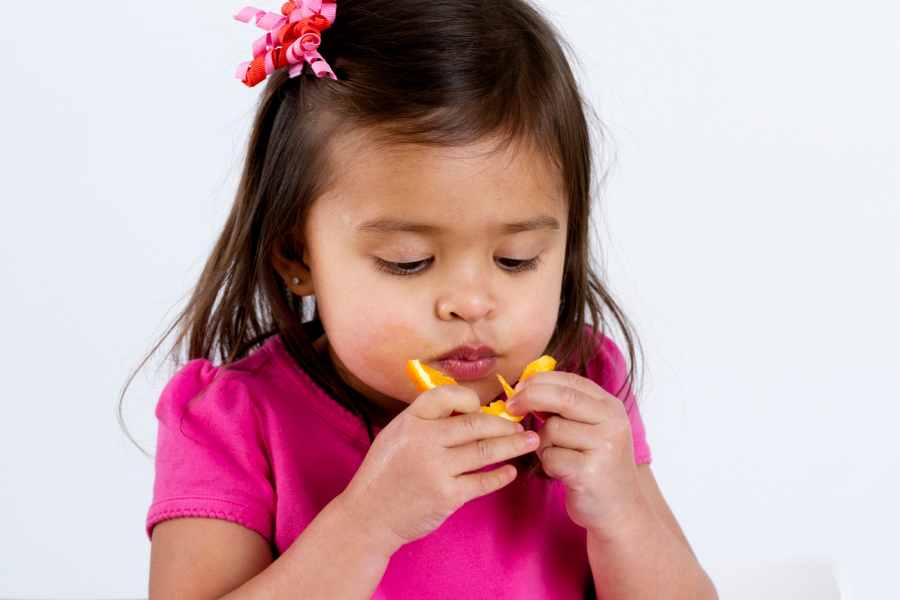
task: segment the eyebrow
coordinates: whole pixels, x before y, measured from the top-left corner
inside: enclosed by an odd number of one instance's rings
[[[393,219],[371,219],[364,222],[356,228],[358,232],[378,234],[398,232],[423,233],[437,233],[442,229],[436,226]]]
[[[499,230],[503,234],[513,234],[523,232],[539,230],[560,230],[560,224],[558,220],[552,217],[545,215],[515,223],[506,224]]]
[[[425,234],[430,233],[438,233],[442,231],[441,227],[419,223],[393,219],[371,219],[359,225],[356,229],[358,233],[383,234],[401,232]],[[560,224],[558,220],[545,214],[535,218],[513,223],[506,224],[499,228],[499,232],[506,235],[537,230],[560,230]]]

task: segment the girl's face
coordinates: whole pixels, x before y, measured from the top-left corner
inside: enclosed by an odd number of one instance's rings
[[[348,384],[387,410],[399,411],[419,394],[404,370],[407,359],[418,359],[478,393],[483,405],[495,398],[501,389],[497,373],[514,382],[527,364],[541,355],[551,337],[557,320],[566,246],[567,205],[558,176],[535,151],[513,146],[501,151],[484,144],[456,148],[374,144],[360,136],[340,142],[334,152],[334,184],[312,204],[303,228],[304,256],[324,330],[326,343],[335,367]]]

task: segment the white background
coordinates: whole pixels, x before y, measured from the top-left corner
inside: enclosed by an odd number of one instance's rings
[[[899,447],[900,355],[900,152],[900,15],[895,2],[603,2],[575,0],[546,4],[579,57],[582,83],[615,138],[617,159],[606,192],[603,224],[612,285],[640,328],[649,368],[643,403],[656,477],[703,563],[813,554],[833,557],[845,567],[860,600],[886,600],[900,595]],[[115,398],[125,378],[191,287],[232,197],[256,90],[248,90],[232,77],[236,63],[246,60],[256,29],[230,20],[242,5],[208,1],[0,3],[0,54],[4,61],[0,119],[0,315],[0,598],[145,598],[150,547],[142,528],[152,492],[153,464],[122,439],[115,418]],[[156,440],[153,404],[166,376],[141,378],[126,400],[126,417],[136,438],[151,451]]]

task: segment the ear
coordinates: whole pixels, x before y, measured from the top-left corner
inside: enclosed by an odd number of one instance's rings
[[[287,235],[275,245],[272,252],[271,261],[274,268],[278,274],[293,293],[298,296],[309,296],[314,294],[314,288],[311,273],[307,265],[308,255],[307,249],[300,239],[293,235]],[[294,248],[301,256],[294,256]]]

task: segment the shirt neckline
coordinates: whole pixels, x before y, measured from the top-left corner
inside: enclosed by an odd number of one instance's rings
[[[354,441],[367,447],[371,444],[365,426],[361,420],[322,389],[297,363],[284,344],[281,334],[276,334],[266,341],[263,347],[276,366],[295,389],[303,401],[326,422]],[[373,425],[373,433],[376,437],[382,429]]]

